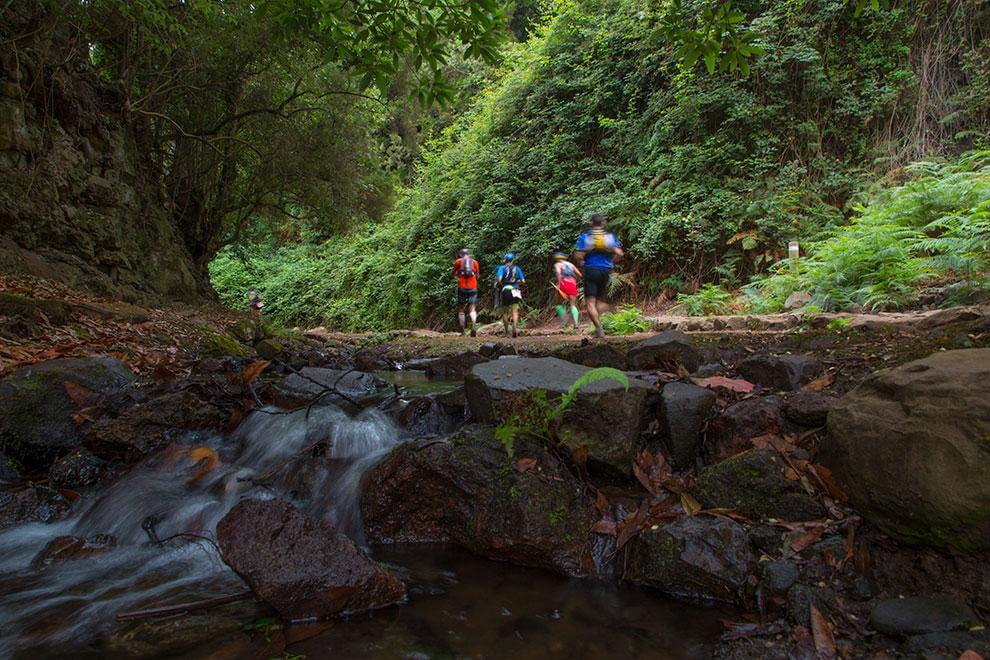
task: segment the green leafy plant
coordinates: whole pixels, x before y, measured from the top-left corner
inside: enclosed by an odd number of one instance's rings
[[[829,331],[840,332],[848,328],[852,321],[852,317],[838,317],[831,320],[826,326]]]
[[[604,313],[601,318],[602,327],[607,335],[625,335],[648,331],[651,327],[650,323],[644,316],[641,310],[631,305],[623,305],[619,311]]]
[[[679,294],[677,298],[678,307],[683,309],[689,316],[719,315],[728,313],[733,300],[733,295],[720,286],[710,283],[703,286],[694,294]]]
[[[576,380],[560,398],[555,401],[549,401],[546,390],[536,390],[530,396],[530,402],[521,413],[516,414],[495,428],[495,436],[503,445],[510,458],[514,453],[515,441],[524,434],[537,438],[551,447],[555,447],[561,443],[561,422],[566,411],[576,400],[582,388],[593,383],[605,380],[613,380],[621,384],[627,390],[629,386],[629,379],[625,373],[617,369],[606,367],[600,367],[586,372]]]

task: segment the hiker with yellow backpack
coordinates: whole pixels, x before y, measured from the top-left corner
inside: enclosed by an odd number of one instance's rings
[[[615,260],[621,259],[624,253],[620,242],[614,233],[606,231],[604,217],[596,213],[591,216],[589,222],[589,230],[581,234],[576,242],[574,255],[576,263],[583,267],[585,300],[587,312],[595,327],[596,337],[604,337],[599,314],[599,301],[606,293],[609,279]]]

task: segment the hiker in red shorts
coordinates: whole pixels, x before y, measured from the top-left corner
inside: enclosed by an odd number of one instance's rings
[[[578,328],[579,313],[577,304],[578,288],[578,280],[581,276],[580,272],[576,266],[567,260],[567,255],[559,251],[553,254],[554,261],[553,268],[554,272],[553,285],[561,299],[561,303],[555,307],[565,329],[573,322],[574,330]],[[565,310],[565,304],[570,307]]]

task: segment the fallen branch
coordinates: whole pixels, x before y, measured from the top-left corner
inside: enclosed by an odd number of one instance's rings
[[[207,609],[224,604],[241,601],[252,597],[253,592],[249,590],[241,592],[188,603],[136,611],[117,613],[115,619],[119,622],[164,616],[170,616],[186,614]]]

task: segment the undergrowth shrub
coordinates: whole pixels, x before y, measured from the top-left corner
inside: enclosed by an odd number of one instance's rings
[[[644,316],[641,310],[631,305],[624,305],[618,311],[605,313],[601,317],[601,322],[604,332],[609,335],[628,335],[648,331],[651,327],[650,323]]]
[[[733,295],[718,285],[709,283],[703,286],[693,294],[678,294],[676,309],[682,309],[688,316],[722,315],[728,313],[733,303]]]
[[[868,205],[861,207],[849,225],[831,230],[824,239],[807,245],[806,256],[792,264],[786,260],[778,263],[768,277],[756,280],[748,289],[752,311],[772,312],[781,310],[787,297],[794,291],[806,291],[812,295],[812,304],[826,311],[859,307],[870,309],[899,308],[911,303],[919,287],[936,281],[941,283],[962,282],[971,289],[986,288],[990,260],[990,151],[970,152],[953,162],[921,162],[907,168],[913,179],[901,185],[879,192]]]

